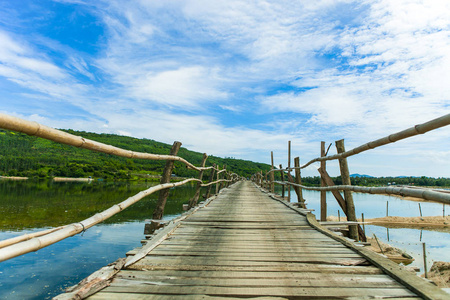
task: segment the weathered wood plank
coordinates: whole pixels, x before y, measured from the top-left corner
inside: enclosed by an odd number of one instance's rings
[[[275,296],[288,297],[305,298],[309,299],[326,297],[336,299],[344,299],[350,297],[356,297],[361,298],[370,296],[372,298],[386,296],[400,297],[415,296],[413,293],[406,289],[402,288],[339,288],[330,287],[328,288],[304,287],[248,287],[226,287],[204,286],[152,286],[144,284],[133,284],[129,286],[111,286],[104,289],[105,292],[125,293],[146,294],[180,295],[205,294],[212,296]]]

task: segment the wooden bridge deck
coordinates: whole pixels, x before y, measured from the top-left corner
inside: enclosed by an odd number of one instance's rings
[[[367,259],[338,241],[318,231],[309,225],[307,218],[284,204],[271,198],[249,182],[239,182],[223,192],[207,205],[181,221],[171,234],[142,259],[118,272],[114,277],[110,285],[88,299],[221,299],[246,298],[269,299],[337,299],[360,298],[422,299],[372,264]],[[127,254],[132,255],[138,252],[139,248]]]

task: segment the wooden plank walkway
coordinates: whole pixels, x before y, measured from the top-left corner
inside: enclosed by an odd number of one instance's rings
[[[311,227],[306,216],[261,192],[253,183],[244,181],[237,183],[220,193],[213,201],[181,221],[171,234],[142,259],[118,272],[108,286],[88,299],[234,299],[238,298],[271,299],[369,299],[375,298],[404,299],[422,299],[419,296],[383,272],[380,268],[375,266],[364,256],[333,238]],[[137,254],[139,248],[128,253],[128,255]],[[159,238],[157,234],[149,243]]]

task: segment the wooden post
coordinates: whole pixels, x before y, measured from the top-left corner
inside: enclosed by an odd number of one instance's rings
[[[284,171],[282,169],[282,164],[279,165],[281,172],[280,170],[281,174],[281,182],[284,182]],[[285,186],[283,183],[282,188],[282,198],[284,201],[285,193]]]
[[[198,200],[200,195],[201,186],[202,182],[200,182],[197,183],[196,191],[193,197],[193,198],[190,199],[188,209],[189,209],[197,205]],[[204,152],[201,166],[201,167],[205,167],[206,161],[208,157],[209,156],[205,153]],[[199,172],[199,179],[202,181],[203,179],[203,175],[204,171],[202,170],[200,171]]]
[[[288,141],[288,177],[290,177],[291,173],[291,141]],[[291,200],[291,185],[289,185],[287,186],[288,190],[288,202],[292,201]]]
[[[346,204],[347,212],[346,210],[347,220],[350,221],[355,222],[357,221],[356,217],[355,208],[351,191],[344,191],[344,196]],[[349,170],[347,160],[346,158],[340,158],[339,161],[341,176],[343,186],[344,185],[351,185]],[[359,240],[358,235],[358,226],[354,225],[349,225],[349,237],[357,241]],[[344,139],[336,141],[336,146],[338,154],[339,153],[345,152]]]
[[[274,193],[274,166],[273,151],[271,153],[271,168],[272,172],[270,174],[271,188],[270,186],[271,193]]]
[[[327,208],[326,195],[326,191],[320,191],[320,204],[321,211],[320,220],[322,221],[326,221],[327,217]],[[321,157],[325,157],[325,142],[321,140]],[[320,166],[321,171],[326,171],[326,163],[325,161],[321,161]],[[326,185],[324,177],[321,174],[321,187],[325,187]]]
[[[222,188],[223,184],[224,183],[220,182],[219,187],[219,192]],[[226,164],[224,164],[223,167],[224,170],[226,170]],[[219,176],[225,178],[225,175],[221,176],[223,175]]]
[[[424,264],[425,278],[428,278],[427,260],[426,248],[426,244],[424,243],[422,243],[423,249],[423,260]]]
[[[218,168],[216,180],[217,182],[220,178],[220,172],[219,174],[220,167],[218,166],[216,167]],[[219,183],[216,183],[216,194],[220,193],[219,192]]]
[[[153,213],[153,219],[156,220],[161,220],[163,215],[165,206],[169,193],[169,189],[163,189],[165,190],[161,190],[159,194],[159,198],[155,209]],[[170,160],[169,159],[166,163],[164,171],[160,181],[161,184],[168,183],[170,182],[172,172],[174,164],[174,161]],[[177,155],[178,152],[181,146],[181,142],[175,141],[173,144],[172,149],[171,147],[170,155]]]
[[[214,163],[213,165],[213,169],[211,169],[211,172],[209,178],[209,183],[211,183],[212,182],[214,178],[215,170],[216,165]],[[208,199],[210,196],[212,185],[209,185],[207,189],[205,198]]]
[[[295,176],[295,183],[301,185],[301,178],[300,161],[299,157],[296,157],[295,159],[294,157]],[[302,189],[303,188],[299,187],[296,189],[299,206],[300,207],[306,209],[305,200],[304,198],[303,200]]]

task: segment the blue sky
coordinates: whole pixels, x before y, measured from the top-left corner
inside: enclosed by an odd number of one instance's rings
[[[234,157],[270,163],[270,151],[274,151],[276,164],[286,164],[288,139],[292,141],[292,152],[304,162],[319,155],[321,139],[329,143],[345,138],[347,149],[446,114],[450,113],[450,1],[389,0],[367,1],[334,0],[310,1],[198,1],[34,0],[0,0],[0,111],[53,127],[119,134],[152,139],[168,143],[178,140],[189,149],[218,156]],[[450,128],[443,129],[349,158],[350,172],[377,176],[400,175],[450,177]],[[329,174],[338,175],[337,162],[328,162]],[[318,176],[314,165],[304,170],[303,175]]]

